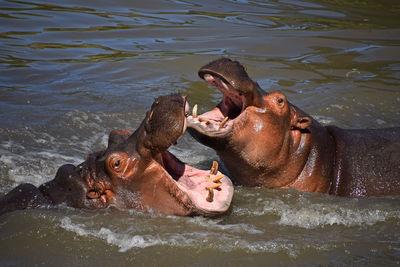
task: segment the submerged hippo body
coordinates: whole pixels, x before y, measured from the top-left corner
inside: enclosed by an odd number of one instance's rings
[[[214,149],[235,181],[246,186],[262,186],[270,188],[283,188],[292,187],[302,191],[328,193],[343,196],[376,196],[400,194],[400,128],[365,130],[347,130],[332,126],[324,127],[300,109],[289,103],[284,95],[278,92],[266,93],[255,82],[250,79],[240,63],[226,58],[222,58],[207,64],[199,70],[199,76],[219,89],[223,94],[223,100],[212,110],[197,116],[197,112],[188,117],[188,129],[191,135],[200,142]]]
[[[186,118],[189,108],[186,98],[179,95],[170,95],[157,98],[139,128],[133,133],[127,130],[114,130],[110,133],[107,150],[87,155],[87,160],[77,166],[68,164],[60,167],[54,179],[42,185],[37,188],[30,184],[22,184],[11,191],[0,200],[0,214],[18,209],[30,208],[45,205],[55,205],[63,203],[76,208],[97,209],[111,206],[120,209],[138,209],[142,210],[151,209],[165,214],[182,215],[201,215],[210,216],[224,213],[229,208],[233,193],[233,187],[228,177],[223,175],[214,168],[211,172],[197,169],[181,162],[166,150],[182,136],[186,129]]]

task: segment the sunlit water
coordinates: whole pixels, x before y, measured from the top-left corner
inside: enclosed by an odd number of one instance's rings
[[[219,102],[220,94],[197,77],[198,67],[221,56],[227,56],[242,62],[250,74],[267,91],[280,90],[288,96],[289,100],[325,124],[334,124],[347,128],[380,128],[400,125],[400,3],[395,1],[87,1],[8,1],[0,0],[0,196],[23,181],[38,185],[53,178],[58,167],[66,163],[78,164],[84,160],[87,153],[105,148],[109,131],[116,128],[136,129],[156,96],[176,92],[187,94],[191,104],[198,103],[201,113]],[[121,212],[111,210],[91,211],[76,210],[64,206],[15,212],[0,216],[0,266],[47,265],[53,266],[90,265],[122,266],[126,265],[233,266],[342,265],[361,266],[391,266],[400,264],[400,197],[353,199],[283,190],[237,187],[229,214],[213,219],[199,217],[185,218],[133,211]],[[187,135],[171,151],[185,162],[200,168],[210,168],[212,160],[218,159],[213,151],[195,142]]]

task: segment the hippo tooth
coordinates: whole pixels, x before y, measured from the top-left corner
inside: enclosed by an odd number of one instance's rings
[[[192,113],[192,117],[195,118],[197,118],[197,112],[198,106],[196,103],[193,107]]]
[[[208,181],[211,182],[219,182],[224,176],[225,175],[222,174],[218,175],[209,179]]]
[[[204,122],[202,121],[206,122],[206,125],[210,124],[210,122],[207,118],[203,118],[199,116],[198,118],[200,122]]]
[[[219,128],[220,129],[222,129],[228,120],[230,118],[226,117],[225,117],[223,121],[220,123]]]
[[[215,175],[217,174],[218,170],[218,163],[217,161],[213,161],[212,166],[210,170],[210,174]]]
[[[100,199],[103,204],[104,205],[108,204],[107,203],[106,195],[104,194],[103,193],[100,197]]]
[[[221,183],[215,183],[211,185],[206,187],[209,191],[209,189],[214,189],[218,188],[223,184]]]
[[[214,194],[213,189],[209,188],[207,188],[208,192],[208,195],[206,199],[208,202],[212,202],[213,200]]]

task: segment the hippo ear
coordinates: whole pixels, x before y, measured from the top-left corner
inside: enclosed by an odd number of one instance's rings
[[[304,130],[309,128],[312,123],[312,119],[307,116],[300,115],[292,105],[291,107],[291,129],[295,129]]]
[[[132,133],[132,131],[128,130],[123,130],[115,129],[110,132],[108,142],[108,148],[112,149],[112,148],[116,147],[126,141]]]

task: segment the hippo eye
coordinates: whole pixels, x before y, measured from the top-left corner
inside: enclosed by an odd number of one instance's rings
[[[284,101],[282,98],[278,97],[277,102],[280,104],[282,104]]]
[[[117,171],[121,171],[120,170],[122,166],[121,166],[122,164],[121,159],[117,158],[114,158],[110,160],[110,166],[113,170],[119,172]]]
[[[113,166],[114,168],[118,168],[120,165],[120,160],[116,160],[113,164]]]
[[[126,164],[126,159],[129,157],[125,154],[127,153],[119,152],[120,153],[116,152],[117,153],[113,153],[107,157],[106,161],[106,165],[108,169],[108,170],[112,170],[114,172],[123,172]]]

